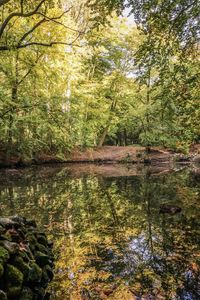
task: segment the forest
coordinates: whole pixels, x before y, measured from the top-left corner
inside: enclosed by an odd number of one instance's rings
[[[200,97],[200,42],[200,0],[0,0],[0,300],[200,300]]]
[[[109,145],[123,146],[137,144],[147,147],[160,146],[187,153],[191,145],[198,142],[200,137],[199,64],[199,16],[200,8],[198,0],[140,0],[136,1],[110,0],[69,0],[65,1],[59,0],[0,0],[0,151],[5,160],[14,155],[28,160],[42,153],[52,153],[62,157],[74,149],[84,149]]]

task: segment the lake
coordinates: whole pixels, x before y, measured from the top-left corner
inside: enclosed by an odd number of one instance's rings
[[[102,299],[125,300],[168,299],[193,300],[200,299],[200,177],[191,168],[178,168],[174,171],[163,168],[144,167],[119,165],[101,165],[97,166],[76,164],[77,165],[48,166],[14,170],[0,170],[0,216],[18,214],[35,219],[54,242],[54,250],[56,262],[55,277],[49,288],[55,300],[73,300]],[[163,204],[174,205],[181,208],[181,212],[176,214],[166,213],[160,213],[160,208]]]

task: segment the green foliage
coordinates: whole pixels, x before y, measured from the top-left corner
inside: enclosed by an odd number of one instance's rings
[[[159,145],[166,146],[186,152],[192,142],[197,141],[200,135],[199,119],[200,115],[199,92],[199,62],[197,37],[199,8],[196,1],[126,1],[103,0],[99,1],[66,1],[45,1],[6,1],[0,8],[3,12],[1,16],[0,77],[0,141],[7,158],[13,154],[25,158],[31,158],[40,153],[53,153],[62,157],[74,147],[83,147],[100,146],[104,143],[122,145],[140,143],[146,146]],[[118,16],[125,7],[134,15],[135,24],[130,24],[129,19]],[[29,17],[23,15],[32,13]]]

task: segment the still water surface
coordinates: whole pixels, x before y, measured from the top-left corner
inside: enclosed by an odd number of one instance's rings
[[[50,288],[55,300],[69,300],[107,299],[118,300],[165,299],[196,300],[200,299],[200,177],[195,175],[190,169],[185,169],[174,172],[154,172],[149,168],[142,168],[132,167],[125,170],[125,166],[105,167],[87,167],[77,165],[69,167],[46,167],[16,171],[1,171],[0,178],[0,216],[19,214],[36,219],[38,223],[48,232],[50,238],[54,240],[54,248],[56,260],[55,278]],[[176,205],[182,208],[182,212],[174,215],[159,213],[160,206],[165,203]]]

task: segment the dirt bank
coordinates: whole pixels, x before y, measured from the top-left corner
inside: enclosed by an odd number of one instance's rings
[[[83,151],[78,150],[74,150],[63,158],[61,158],[55,155],[49,154],[38,155],[37,157],[31,160],[23,160],[18,157],[11,157],[9,161],[5,161],[2,154],[0,157],[0,167],[20,167],[32,165],[37,165],[51,163],[102,163],[106,164],[129,163],[141,163],[158,165],[163,164],[169,164],[175,161],[184,164],[189,164],[194,161],[200,162],[200,145],[196,145],[187,156],[180,153],[176,153],[167,149],[157,148],[159,147],[154,147],[148,152],[146,152],[144,147],[136,146],[128,146],[124,147],[120,146],[104,146],[100,148],[94,148]]]

